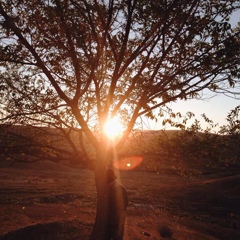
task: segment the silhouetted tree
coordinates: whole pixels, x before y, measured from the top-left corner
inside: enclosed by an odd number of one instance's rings
[[[0,4],[0,68],[1,122],[22,123],[33,125],[50,125],[60,128],[70,128],[84,134],[95,150],[95,159],[90,159],[82,141],[76,152],[79,156],[79,160],[90,166],[94,171],[98,198],[96,219],[91,239],[104,239],[108,214],[107,209],[106,166],[112,157],[113,147],[117,151],[124,142],[133,128],[138,118],[142,116],[153,118],[164,109],[167,103],[181,99],[189,99],[201,96],[201,91],[208,88],[213,91],[233,91],[228,87],[239,84],[239,30],[233,30],[229,22],[230,15],[239,8],[239,1],[230,0],[222,1],[209,0],[205,1],[191,0],[147,0],[143,1],[131,0],[120,1],[88,0],[2,0]],[[102,130],[105,122],[115,116],[120,116],[125,126],[124,134],[113,143],[109,144],[106,136]]]
[[[171,134],[167,131],[163,131],[159,136],[158,143],[159,152],[161,152],[163,156],[176,161],[180,158],[183,162],[190,163],[188,162],[203,164],[203,167],[209,166],[213,167],[232,166],[232,164],[240,165],[239,159],[240,153],[240,135],[239,128],[240,118],[239,112],[240,106],[238,106],[229,112],[226,119],[227,121],[226,125],[220,126],[219,131],[213,129],[219,125],[212,122],[205,114],[201,115],[209,126],[204,129],[201,125],[199,120],[195,119],[194,123],[187,127],[185,124],[181,124],[181,131],[176,131]],[[177,126],[176,122],[168,120],[172,125]]]

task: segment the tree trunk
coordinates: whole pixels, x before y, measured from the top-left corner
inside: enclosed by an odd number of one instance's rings
[[[106,173],[106,168],[105,164],[102,163],[100,167],[99,166],[95,172],[95,181],[97,193],[97,208],[95,221],[93,229],[91,235],[90,240],[105,240],[106,236],[108,222],[108,218],[109,212],[108,207],[109,197]]]

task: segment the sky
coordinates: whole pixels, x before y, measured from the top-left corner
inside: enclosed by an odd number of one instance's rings
[[[240,105],[240,100],[235,99],[228,97],[224,95],[219,95],[207,100],[198,100],[180,101],[176,101],[178,102],[172,104],[172,106],[173,110],[178,111],[182,113],[187,113],[185,112],[190,111],[194,113],[196,119],[200,120],[203,128],[206,128],[207,124],[203,121],[202,114],[205,113],[208,118],[212,120],[213,120],[214,123],[218,123],[221,126],[227,124],[226,118],[228,113],[232,110],[238,105]]]
[[[193,112],[195,116],[192,119],[192,121],[189,121],[189,126],[195,119],[199,120],[203,129],[206,129],[207,125],[201,116],[204,112],[209,119],[213,120],[214,123],[219,124],[219,126],[225,125],[227,124],[227,119],[226,121],[227,114],[237,106],[240,105],[240,100],[235,99],[222,95],[217,95],[212,98],[207,100],[198,100],[178,101],[169,105],[173,112],[181,112],[182,115],[185,115],[188,111]],[[157,122],[144,119],[143,130],[158,130],[163,129],[167,130],[176,129],[169,126],[170,125],[162,126],[163,118],[159,118]],[[213,130],[217,131],[220,129],[217,127]]]
[[[207,127],[201,116],[204,112],[208,118],[212,120],[220,126],[227,124],[226,118],[228,113],[232,110],[237,106],[240,105],[240,100],[231,98],[224,95],[212,95],[213,97],[203,100],[198,100],[178,101],[169,105],[170,108],[172,108],[173,112],[180,112],[184,114],[189,111],[194,113],[196,119],[200,120],[203,130]],[[159,130],[160,129],[173,129],[169,126],[163,127],[161,123],[163,119],[159,119],[158,121],[151,121],[144,119],[143,129]],[[236,11],[231,18],[231,23],[234,27],[240,20],[240,11]],[[219,128],[214,129],[217,131]]]

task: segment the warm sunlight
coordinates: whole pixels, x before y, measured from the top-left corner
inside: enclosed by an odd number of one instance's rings
[[[106,135],[110,138],[114,138],[122,134],[123,130],[123,127],[119,119],[117,118],[112,118],[114,119],[109,119],[104,126],[104,131]]]

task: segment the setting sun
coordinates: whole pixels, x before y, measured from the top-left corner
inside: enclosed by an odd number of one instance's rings
[[[119,119],[115,118],[111,119],[109,119],[104,126],[104,133],[110,138],[114,138],[122,134],[123,130],[123,127]]]

